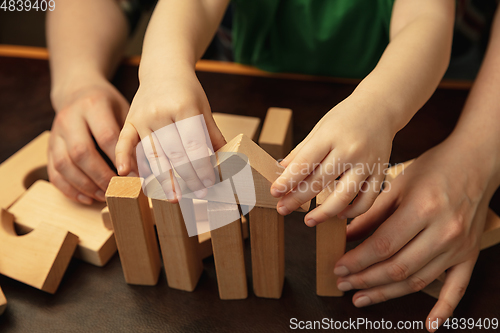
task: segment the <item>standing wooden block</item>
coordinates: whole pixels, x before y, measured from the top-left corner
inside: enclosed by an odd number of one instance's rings
[[[337,288],[337,281],[338,277],[333,273],[337,261],[342,257],[345,252],[346,242],[346,219],[340,219],[336,217],[332,217],[326,221],[316,226],[316,287],[317,295],[322,296],[342,296],[344,293]],[[333,190],[327,187],[317,195],[317,205],[322,204]]]
[[[292,129],[292,110],[280,108],[269,108],[265,119],[258,143],[265,150],[276,160],[283,159],[291,151],[292,147],[293,134]]]
[[[7,301],[3,293],[1,287],[0,290],[0,315],[2,315],[3,314],[5,310],[7,305]]]
[[[78,237],[79,241],[75,256],[89,263],[99,266],[104,266],[116,252],[116,245],[113,232],[105,227],[101,217],[101,211],[106,203],[95,202],[90,206],[75,202],[67,198],[52,184],[44,180],[37,180],[8,210],[16,216],[16,222],[22,231],[27,232],[37,228],[40,223],[44,222],[70,232]]]
[[[0,167],[0,207],[6,209],[10,207],[24,192],[33,182],[39,179],[47,179],[47,173],[46,169],[48,144],[50,135],[50,131],[45,131],[32,141],[1,164]]]
[[[258,297],[273,298],[281,298],[284,281],[285,256],[284,241],[284,216],[280,215],[275,209],[255,207],[250,212],[249,220],[251,249],[253,285],[254,292]]]
[[[47,292],[51,293],[55,293],[65,272],[78,243],[78,238],[67,231],[45,223],[40,223],[37,228],[28,234],[22,236],[18,236],[14,228],[14,216],[2,208],[0,215],[0,273],[9,277]]]
[[[223,221],[233,220],[234,222],[220,227],[211,231],[211,237],[218,284],[220,299],[245,299],[248,295],[248,291],[245,267],[244,256],[243,241],[241,228],[240,215],[237,205],[231,204],[208,202],[208,217],[212,229],[218,226],[217,224]]]
[[[216,124],[227,142],[228,142],[238,135],[240,134],[244,134],[256,142],[260,124],[260,118],[222,113],[213,112],[212,115]]]
[[[118,249],[126,282],[130,284],[147,285],[154,285],[157,283],[161,267],[161,263],[160,256],[150,209],[147,197],[143,194],[141,184],[140,178],[132,177],[113,177],[108,187],[106,194],[106,200],[108,205],[114,232]]]
[[[189,291],[194,291],[203,270],[202,260],[199,253],[199,244],[197,236],[189,237],[186,228],[180,203],[174,204],[164,200],[152,200],[158,235],[162,253],[164,266],[167,278],[168,284],[171,288]],[[180,199],[184,209],[184,214],[194,213],[194,209],[192,200],[186,199]],[[193,215],[192,220],[195,220]]]

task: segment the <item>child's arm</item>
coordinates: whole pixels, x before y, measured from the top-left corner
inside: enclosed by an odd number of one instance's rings
[[[358,247],[344,255],[337,264],[337,273],[344,276],[337,283],[345,289],[363,289],[353,296],[354,304],[360,307],[415,292],[423,288],[447,269],[447,276],[438,301],[428,316],[430,320],[440,319],[440,325],[450,316],[460,301],[468,285],[479,251],[479,243],[483,232],[488,205],[495,191],[500,185],[500,132],[498,126],[500,118],[500,11],[498,9],[492,29],[489,46],[481,68],[465,105],[457,126],[451,135],[442,143],[422,155],[401,175],[392,182],[390,190],[381,194],[368,212],[353,220],[348,229],[349,239],[358,238],[377,227],[376,231]]]
[[[48,156],[48,174],[51,182],[70,198],[88,204],[94,199],[104,201],[104,193],[111,178],[114,174],[95,148],[92,136],[110,159],[114,162],[114,149],[118,138],[120,125],[128,109],[128,103],[123,97],[108,81],[115,69],[122,54],[128,32],[126,19],[115,0],[89,0],[83,1],[61,0],[57,2],[57,10],[48,13],[47,22],[47,35],[50,57],[52,87],[51,98],[56,115],[52,128]]]
[[[364,212],[370,207],[377,195],[384,177],[383,171],[389,159],[393,137],[411,118],[432,94],[443,76],[450,58],[454,15],[454,0],[397,0],[394,5],[391,27],[391,40],[375,69],[362,81],[351,95],[326,114],[304,141],[295,148],[284,161],[285,171],[272,186],[271,193],[277,197],[283,196],[278,205],[279,213],[286,214],[294,210],[300,205],[313,197],[328,183],[341,176],[335,190],[324,203],[306,216],[306,224],[313,226],[335,215],[354,217]],[[347,206],[360,192],[352,206]]]
[[[146,152],[147,158],[154,164],[153,158],[159,157],[163,166],[169,169],[170,161],[192,191],[204,191],[204,187],[214,184],[215,179],[211,164],[206,158],[208,150],[202,126],[197,117],[187,121],[187,126],[174,125],[178,121],[198,115],[203,114],[214,149],[220,148],[225,142],[212,117],[207,99],[195,73],[195,64],[202,55],[218,27],[229,0],[200,0],[192,1],[160,0],[150,21],[144,43],[143,54],[139,71],[140,86],[133,102],[116,148],[116,157],[119,175],[127,174],[131,169],[133,152],[140,139],[151,137],[151,142],[156,142],[154,154]],[[179,194],[170,183],[171,178],[167,176],[163,188],[169,199],[176,200]],[[164,127],[165,138],[157,138],[155,134],[150,134]],[[197,159],[196,167],[190,163]],[[180,170],[181,165],[185,166]]]

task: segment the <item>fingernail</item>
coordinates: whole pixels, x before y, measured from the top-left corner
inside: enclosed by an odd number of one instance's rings
[[[346,281],[343,282],[340,282],[338,285],[338,289],[345,292],[353,289],[352,285],[350,285],[352,284]]]
[[[101,190],[99,190],[95,192],[95,196],[100,200],[103,201],[105,201],[105,193]]]
[[[277,208],[279,214],[283,215],[287,215],[290,214],[290,211],[286,206],[282,205]]]
[[[207,189],[205,188],[200,190],[194,191],[195,196],[199,199],[200,199],[204,198],[207,194]]]
[[[334,269],[334,274],[340,277],[346,276],[350,274],[349,270],[344,266],[339,266]]]
[[[271,187],[271,188],[270,192],[273,197],[280,197],[282,193],[275,187]]]
[[[122,164],[120,164],[117,169],[118,174],[121,175],[124,169],[124,165]]]
[[[203,179],[203,183],[206,188],[210,187],[215,184],[213,182],[213,181],[209,179],[205,179],[204,181]]]
[[[91,205],[93,201],[91,198],[86,196],[82,194],[80,194],[77,196],[77,200],[82,203],[87,205]]]
[[[360,297],[354,301],[354,305],[357,307],[362,307],[370,305],[372,303],[371,299],[367,296],[362,296]]]
[[[137,173],[133,171],[132,171],[126,176],[131,177],[138,177]]]
[[[318,224],[314,219],[310,218],[311,219],[306,220],[306,224],[310,227],[313,227],[317,225]]]

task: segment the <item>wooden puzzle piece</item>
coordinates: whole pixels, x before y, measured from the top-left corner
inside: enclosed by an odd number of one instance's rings
[[[316,293],[320,296],[342,296],[344,293],[337,288],[337,281],[338,277],[333,272],[337,261],[342,257],[345,252],[346,242],[346,227],[347,219],[340,219],[337,217],[332,217],[316,226]],[[317,195],[317,206],[322,204],[332,192],[332,187],[327,187]]]
[[[158,280],[161,267],[161,261],[149,204],[147,197],[143,194],[140,178],[132,177],[113,177],[108,187],[106,194],[106,200],[108,205],[119,254],[126,282],[130,284],[145,285],[155,285]]]
[[[2,315],[3,314],[5,310],[7,305],[7,301],[2,291],[1,286],[0,289],[0,315]]]
[[[280,298],[282,293],[284,281],[285,260],[284,235],[284,216],[280,215],[275,209],[255,207],[250,212],[249,220],[252,264],[253,290],[256,296],[267,298]]]
[[[219,293],[220,298],[225,300],[234,299],[245,299],[248,295],[248,291],[245,267],[244,256],[243,241],[241,228],[240,215],[237,205],[214,202],[208,202],[208,217],[212,229],[217,228],[211,231],[211,239],[216,270]],[[218,223],[230,220],[235,221],[224,226],[218,227]]]
[[[74,235],[66,230],[44,223],[40,223],[36,229],[25,235],[18,236],[14,228],[14,216],[2,208],[0,215],[0,258],[0,273],[14,279],[49,293],[55,293],[74,253],[79,239]]]
[[[266,115],[261,133],[258,142],[261,147],[266,151],[276,160],[283,159],[292,149],[293,134],[292,115],[292,110],[281,108],[269,108]]]
[[[75,256],[89,263],[99,266],[104,266],[116,252],[116,245],[113,232],[104,226],[101,216],[101,211],[106,203],[95,202],[91,205],[84,205],[66,198],[55,186],[44,180],[37,180],[8,210],[15,215],[17,224],[23,232],[36,229],[39,224],[43,222],[70,232],[79,238],[79,242]]]
[[[480,241],[480,251],[500,243],[500,217],[492,210],[488,208],[484,231]],[[421,291],[437,299],[444,283],[446,274],[442,273],[436,280],[432,282]],[[387,172],[386,179],[385,181],[390,183],[410,165],[415,161],[411,160],[406,162],[398,164],[390,168]]]
[[[19,198],[32,183],[39,179],[47,179],[46,164],[47,166],[47,154],[50,131],[45,131],[32,141],[9,158],[0,165],[0,207],[7,209]]]
[[[243,134],[255,141],[257,141],[260,123],[260,119],[257,117],[253,117],[213,112],[212,115],[217,126],[226,140],[227,141],[231,140],[239,134]]]
[[[192,200],[186,199],[181,199],[181,202],[174,204],[164,200],[153,199],[152,201],[157,230],[166,274],[169,287],[187,291],[194,291],[203,270],[202,260],[199,253],[199,246],[198,237],[189,237],[185,226],[183,214],[194,214],[194,208]],[[184,209],[181,212],[181,204]],[[191,219],[194,220],[194,215]]]

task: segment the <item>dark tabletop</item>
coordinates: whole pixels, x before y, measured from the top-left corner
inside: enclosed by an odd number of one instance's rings
[[[353,291],[340,298],[317,297],[315,293],[315,230],[303,225],[304,213],[294,213],[286,218],[286,276],[282,298],[278,300],[259,299],[251,291],[251,272],[248,240],[245,245],[249,293],[248,300],[220,301],[218,294],[213,258],[204,259],[204,272],[194,293],[169,289],[163,272],[156,287],[129,286],[125,283],[118,254],[102,269],[73,258],[56,295],[51,295],[0,275],[0,284],[8,300],[8,308],[0,320],[0,332],[146,332],[155,331],[178,332],[271,332],[290,331],[290,319],[307,320],[321,320],[328,317],[337,320],[358,319],[404,321],[424,320],[435,302],[429,295],[418,293],[361,309],[354,308],[351,301]],[[198,76],[208,96],[213,111],[255,116],[264,119],[267,108],[272,106],[292,108],[294,112],[294,144],[298,143],[303,139],[325,112],[352,92],[355,85],[331,82],[315,82],[300,80],[199,72]],[[49,99],[50,81],[48,63],[44,60],[0,57],[0,161],[4,160],[45,130],[50,129],[54,114]],[[406,127],[395,138],[391,162],[402,162],[415,157],[442,141],[451,132],[466,98],[468,90],[440,89]],[[469,288],[455,312],[456,318],[500,318],[500,246],[495,246],[480,254]],[[113,81],[130,101],[138,85],[136,66],[123,65]],[[500,213],[500,197],[498,192],[490,205],[496,212]]]

